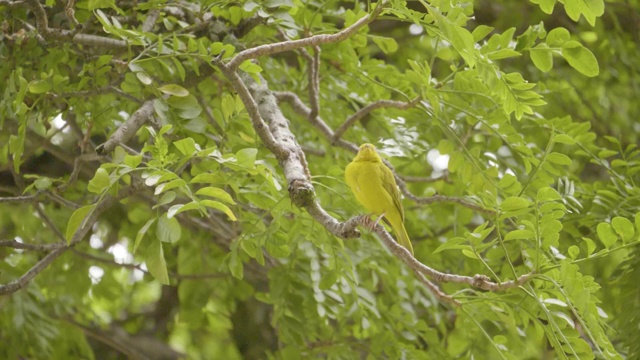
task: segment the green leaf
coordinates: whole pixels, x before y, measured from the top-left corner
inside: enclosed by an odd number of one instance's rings
[[[481,40],[491,33],[494,29],[495,28],[485,25],[480,25],[473,29],[472,35],[475,43]]]
[[[29,92],[36,94],[40,94],[45,93],[51,90],[51,85],[49,81],[43,80],[36,80],[29,83],[28,88]]]
[[[600,223],[597,227],[597,232],[598,236],[603,244],[608,249],[616,243],[618,239],[616,234],[613,230],[612,226],[608,223]]]
[[[435,254],[441,252],[445,250],[458,249],[468,249],[470,245],[467,245],[468,241],[466,238],[460,237],[455,237],[450,239],[449,239],[438,247],[437,249],[432,252]]]
[[[622,241],[628,241],[632,239],[635,233],[633,225],[629,220],[623,217],[614,217],[611,222],[611,224],[616,233],[624,240]]]
[[[541,43],[534,47],[530,49],[530,55],[531,59],[536,67],[542,71],[547,72],[552,69],[553,65],[553,54],[546,43]]]
[[[165,94],[166,94],[178,97],[185,97],[189,95],[189,91],[181,86],[176,84],[167,84],[157,89],[160,91]]]
[[[566,29],[561,27],[557,27],[549,32],[546,38],[546,42],[549,47],[553,48],[560,47],[566,42],[570,40],[570,32]]]
[[[175,215],[185,211],[197,209],[199,210],[201,209],[201,205],[194,201],[186,204],[177,204],[172,206],[168,209],[167,216],[172,219]]]
[[[573,0],[569,1],[565,0],[564,4],[567,15],[574,21],[578,21],[582,14],[591,26],[595,26],[596,18],[600,16],[604,13],[604,0]]]
[[[397,51],[398,47],[398,45],[394,38],[379,36],[372,35],[368,35],[385,54],[393,53]]]
[[[149,75],[142,71],[139,71],[135,73],[139,81],[145,85],[149,85],[153,83],[153,80]]]
[[[175,243],[180,239],[181,235],[181,228],[180,224],[175,217],[168,218],[167,214],[164,214],[158,218],[156,230],[157,237],[160,241],[170,243]]]
[[[331,288],[337,281],[340,275],[337,271],[324,271],[322,277],[318,286],[321,290],[327,290]]]
[[[186,186],[186,182],[182,179],[176,179],[165,183],[163,183],[157,186],[154,192],[154,195],[158,195],[165,191],[178,187],[184,187]]]
[[[575,260],[578,256],[580,252],[579,246],[573,245],[568,248],[568,254],[571,259]]]
[[[87,190],[94,193],[100,193],[112,185],[110,179],[109,174],[106,169],[101,167],[97,169],[93,179],[89,181],[88,185]]]
[[[155,209],[159,207],[170,203],[173,202],[177,195],[174,191],[169,191],[165,193],[164,193],[160,199],[158,200],[157,204],[151,208]]]
[[[582,240],[586,242],[587,246],[587,257],[592,255],[596,248],[596,244],[593,240],[589,238],[583,237]]]
[[[593,77],[599,75],[599,68],[597,60],[591,52],[576,41],[567,41],[562,48],[562,55],[572,67],[584,75],[589,77]]]
[[[128,166],[132,168],[137,168],[138,166],[142,161],[142,155],[130,155],[128,154],[124,156],[124,158],[123,163]]]
[[[188,137],[177,141],[173,143],[180,152],[184,155],[190,156],[192,155],[197,151],[196,144],[193,138]]]
[[[552,201],[561,200],[561,197],[559,193],[554,189],[550,187],[543,187],[538,190],[537,197],[537,201],[540,202]]]
[[[576,143],[575,139],[574,139],[570,136],[563,134],[558,134],[554,136],[553,141],[556,143],[561,143],[563,144],[572,145]]]
[[[234,205],[235,203],[231,196],[224,190],[219,188],[211,187],[206,187],[201,189],[196,192],[196,195],[202,195],[217,198],[229,204],[230,204]]]
[[[164,255],[161,241],[158,239],[154,239],[149,246],[145,255],[145,262],[149,271],[154,278],[164,285],[169,285],[169,280],[166,262]]]
[[[204,200],[200,201],[200,204],[205,206],[208,207],[219,210],[223,212],[228,216],[230,220],[234,221],[238,220],[237,219],[231,210],[224,204],[217,201],[210,200],[206,199],[208,200]]]
[[[141,241],[148,230],[153,224],[157,219],[155,218],[151,218],[153,219],[148,220],[140,229],[137,233],[134,243],[133,252],[135,254],[139,245],[140,245]]]
[[[240,150],[236,153],[236,157],[239,165],[249,169],[253,169],[255,163],[258,150],[254,148],[246,148]]]
[[[462,254],[470,258],[475,259],[479,259],[477,255],[472,251],[467,249],[463,249],[462,252]]]
[[[75,233],[82,225],[86,216],[94,209],[95,205],[88,205],[75,210],[71,215],[67,224],[66,235],[67,244],[69,245],[71,242]]]
[[[197,175],[189,182],[193,184],[200,183],[205,183],[214,184],[219,182],[220,181],[220,177],[214,174],[208,173],[202,173]]]
[[[520,210],[526,208],[530,205],[529,201],[523,198],[519,197],[510,197],[506,199],[505,199],[500,206],[500,209],[505,212],[510,212]]]
[[[518,229],[520,230],[515,230],[510,232],[504,236],[504,241],[515,240],[521,240],[530,239],[534,238],[535,235],[533,231],[524,229]]]
[[[231,273],[234,277],[238,279],[242,279],[243,277],[243,265],[242,261],[239,257],[237,252],[234,251],[229,254],[229,269]]]
[[[538,4],[540,8],[544,13],[548,14],[552,14],[554,6],[557,0],[531,0],[532,3]]]
[[[197,100],[193,95],[189,94],[189,95],[183,97],[173,96],[166,100],[170,107],[178,110],[177,112],[180,117],[184,119],[192,119],[198,117],[202,113],[202,109],[199,104]]]
[[[251,61],[251,60],[247,60],[240,64],[239,69],[246,72],[250,74],[258,74],[263,71],[261,67],[257,64]]]
[[[291,255],[291,251],[289,247],[289,246],[285,244],[279,245],[268,239],[265,245],[265,248],[270,255],[277,258],[285,258]]]
[[[212,55],[218,55],[222,51],[223,47],[224,44],[220,42],[215,42],[210,45],[210,51]]]
[[[523,55],[519,52],[509,48],[505,48],[507,49],[500,49],[496,51],[494,51],[488,54],[488,58],[491,60],[497,60],[514,57],[520,56]]]
[[[555,152],[551,153],[547,155],[547,160],[551,162],[552,163],[560,165],[568,166],[572,164],[572,160],[567,156],[563,154]]]
[[[47,177],[40,177],[34,181],[34,184],[37,190],[42,190],[50,188],[53,182],[51,178]]]

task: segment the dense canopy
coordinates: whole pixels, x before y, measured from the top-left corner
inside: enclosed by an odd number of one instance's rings
[[[327,358],[334,359],[629,359],[640,358],[640,149],[640,102],[640,4],[618,0],[496,0],[338,1],[252,0],[246,1],[0,0],[0,285],[0,358],[269,359]],[[394,242],[395,233],[360,206],[344,180],[344,170],[362,143],[374,143],[396,178],[404,209],[404,223],[416,257]]]

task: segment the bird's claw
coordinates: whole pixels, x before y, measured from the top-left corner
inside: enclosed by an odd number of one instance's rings
[[[385,216],[386,212],[384,212],[379,216],[377,217],[375,223],[374,221],[373,227],[376,227],[382,218]]]

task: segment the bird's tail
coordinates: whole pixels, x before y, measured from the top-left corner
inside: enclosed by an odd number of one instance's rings
[[[413,255],[415,254],[414,253],[411,242],[405,228],[403,223],[400,223],[399,226],[394,227],[394,231],[396,235],[397,239],[397,242],[408,250]]]

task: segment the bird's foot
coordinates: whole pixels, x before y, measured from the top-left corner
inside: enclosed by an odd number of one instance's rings
[[[383,213],[377,217],[375,221],[371,226],[372,231],[378,224],[379,224],[380,220],[384,217],[386,213]]]

